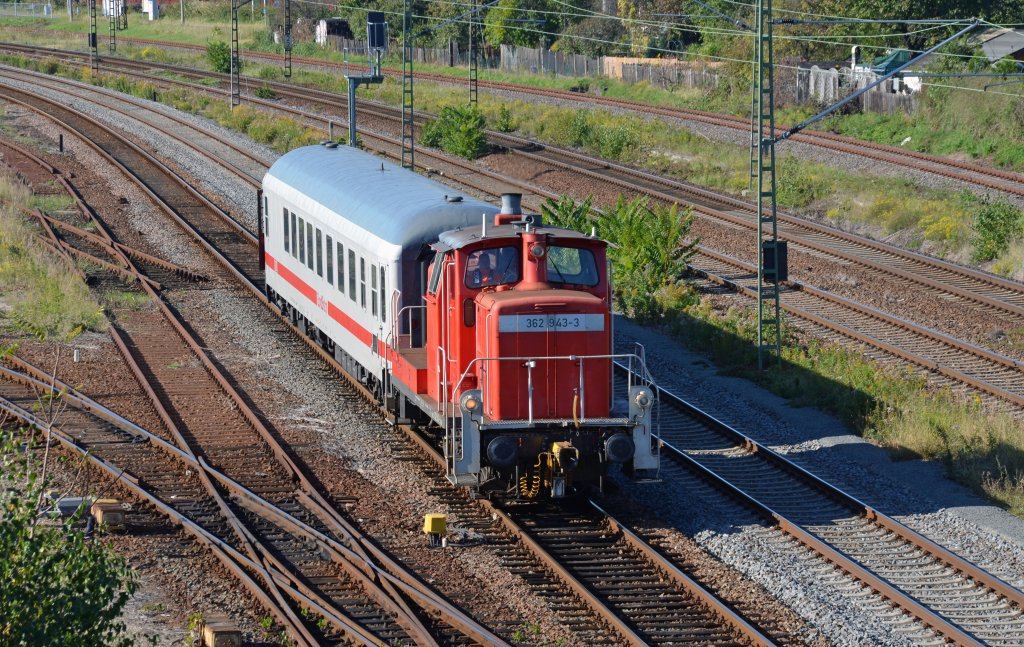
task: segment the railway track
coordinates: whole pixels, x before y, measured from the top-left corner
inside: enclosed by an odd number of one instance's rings
[[[942,376],[954,383],[964,384],[986,396],[1019,408],[1024,406],[1024,367],[1016,360],[799,282],[791,281],[783,297],[783,305],[791,314],[831,332],[881,350],[890,355]],[[951,292],[950,298],[970,299],[977,307],[1008,313],[1024,312],[1024,293],[1011,291],[1012,281],[983,283],[977,275],[948,264],[923,264],[907,269],[900,267],[900,258],[910,265],[918,263],[914,254],[892,257],[849,235],[836,236],[833,230],[793,219],[810,235],[832,236],[834,245],[820,244],[817,249],[850,258],[859,253],[870,255],[877,252],[876,267],[887,267],[889,271]],[[198,146],[191,135],[196,128],[185,120],[166,117],[173,127],[172,137],[217,159],[229,154],[244,161],[228,164],[237,175],[255,187],[264,163],[251,153],[214,134],[213,150]],[[751,274],[755,269],[749,264],[702,247],[700,254],[692,263],[694,269],[721,285],[726,285],[749,297],[753,294]],[[378,147],[390,148],[392,155],[397,155],[397,141],[378,136],[369,136]],[[545,198],[558,196],[533,185],[518,183],[523,190]],[[719,212],[718,217],[735,222],[750,224],[753,217]],[[460,176],[457,181],[478,190],[495,193],[494,189]],[[243,271],[258,286],[259,274],[250,266]],[[127,115],[127,110],[104,100],[103,105]],[[142,117],[143,122],[159,128],[162,118],[152,121]],[[451,161],[471,173],[474,165]],[[656,193],[662,200],[673,200],[671,195]],[[505,184],[517,183],[512,178],[502,178]],[[650,176],[652,182],[666,183],[660,178]],[[247,164],[253,171],[240,171]],[[622,169],[627,173],[640,173],[631,169]],[[256,239],[249,237],[250,248]]]
[[[129,270],[156,307],[120,313],[111,324],[111,336],[166,428],[178,453],[167,452],[167,444],[149,442],[142,451],[131,452],[139,434],[126,443],[86,434],[77,445],[116,468],[132,473],[136,485],[146,482],[145,494],[176,511],[172,517],[180,523],[183,516],[217,538],[227,538],[228,545],[248,561],[215,551],[238,576],[299,644],[313,645],[341,636],[358,644],[375,645],[408,642],[423,645],[505,642],[449,603],[373,545],[325,499],[273,433],[234,388],[232,380],[221,371],[197,339],[121,250],[84,203],[78,200],[79,213],[98,231],[113,259]],[[63,252],[69,240],[95,250],[97,237],[73,225],[60,227],[63,240],[53,234],[54,220],[39,213],[40,221]],[[236,494],[258,505],[239,508],[213,484],[212,464]],[[325,636],[319,625],[301,619],[286,601],[285,594],[300,608],[319,615],[333,630]],[[183,487],[175,460],[196,469],[197,478]],[[163,288],[176,289],[173,273],[163,272]],[[237,566],[254,567],[255,579],[239,571]],[[209,544],[203,533],[192,533]],[[146,433],[147,442],[158,438]]]
[[[803,132],[793,137],[794,141],[930,173],[956,180],[1017,195],[1024,195],[1024,175],[969,162],[955,160],[890,145],[861,140],[825,131],[812,130]],[[750,128],[749,119],[705,111],[656,105],[632,100],[550,88],[544,88],[481,80],[479,87],[633,111],[646,115],[653,115],[703,123],[748,132]],[[291,63],[318,69],[333,69],[341,71],[361,70],[362,66],[349,65],[293,55]],[[202,52],[201,46],[148,39],[124,39],[125,42],[196,52]],[[279,63],[283,61],[283,55],[242,50],[241,55],[244,59]],[[463,85],[462,79],[444,75],[417,73],[416,77],[441,83]],[[23,51],[43,50],[4,42],[3,47],[19,48]],[[400,70],[385,68],[383,73],[395,76],[400,76]],[[776,135],[784,132],[789,126],[776,126]],[[56,54],[69,54],[62,50],[49,50]],[[120,64],[124,59],[113,57]]]
[[[827,227],[785,212],[780,212],[780,235],[800,249],[824,254],[841,262],[858,264],[877,274],[891,276],[915,283],[923,289],[940,294],[954,302],[990,313],[995,312],[1017,318],[1024,318],[1024,285],[984,272],[968,268]],[[690,184],[606,161],[570,150],[544,145],[505,133],[489,132],[490,139],[510,152],[539,164],[544,164],[577,176],[581,175],[619,187],[624,193],[645,195],[658,201],[691,205],[699,216],[713,223],[724,223],[752,230],[756,225],[753,204]],[[266,85],[281,97],[322,106],[334,111],[348,100],[332,93],[267,80]],[[400,113],[390,107],[368,102],[370,106],[361,108],[360,114],[394,122],[400,119]],[[252,98],[253,103],[309,120],[311,114],[273,102]],[[226,84],[226,75],[206,74],[171,65],[159,65],[161,69],[190,74],[195,78],[214,78]],[[125,63],[130,67],[147,71],[153,64]],[[209,88],[192,84],[191,89],[208,92]]]
[[[942,376],[954,383],[964,384],[984,395],[1017,408],[1024,407],[1024,373],[1020,362],[941,333],[799,282],[791,281],[783,298],[783,305],[793,315],[831,332],[881,350],[885,353]],[[984,310],[1011,313],[1024,309],[1016,304],[1024,300],[1024,292],[1011,291],[1012,282],[983,283],[977,275],[945,263],[924,264],[911,270],[899,267],[900,258],[912,265],[917,262],[913,253],[893,258],[878,252],[875,266],[952,293],[949,298],[967,299]],[[696,270],[716,282],[750,296],[752,265],[702,247],[699,257],[692,264]],[[855,256],[851,248],[868,255],[878,251],[850,235],[834,236],[833,230],[793,219],[813,237],[821,230],[838,242],[839,251],[827,244],[819,245],[818,251],[829,251],[847,259]],[[213,134],[217,159],[228,153],[248,161],[229,164],[240,177],[256,187],[255,171],[241,172],[239,167],[266,164],[251,153]],[[376,146],[390,150],[393,156],[397,155],[397,141],[382,136],[369,136]],[[545,198],[558,196],[533,185],[518,183],[523,190]],[[718,217],[735,222],[750,224],[753,217],[719,212]],[[455,180],[476,189],[491,192],[496,190],[462,176]],[[172,134],[178,140],[195,148],[196,144],[186,131]],[[245,271],[250,281],[259,282],[259,273],[249,266]],[[191,127],[185,120],[172,120],[175,131]],[[471,173],[474,165],[451,161]],[[656,197],[672,201],[672,196],[657,192]],[[510,178],[502,178],[506,185],[517,182]],[[127,111],[114,105],[109,105],[110,110]],[[256,244],[250,234],[249,246]],[[651,176],[652,182],[665,182]],[[630,169],[623,169],[629,173],[640,173]],[[576,172],[588,172],[577,167]]]
[[[699,478],[738,501],[911,616],[916,617],[942,637],[957,644],[978,644],[1016,646],[1024,644],[1024,593],[939,546],[913,530],[814,475],[793,462],[665,390],[661,391],[662,412],[660,430],[663,457],[672,461],[662,469],[669,479],[680,470]]]
[[[293,492],[286,481],[271,476],[280,476],[281,448],[275,448],[270,455],[246,451],[235,457],[239,447],[249,447],[255,440],[243,436],[248,430],[235,419],[234,410],[216,412],[202,406],[203,398],[212,394],[219,397],[226,389],[219,379],[210,384],[211,366],[201,357],[199,340],[192,340],[185,349],[166,340],[188,333],[159,316],[167,313],[141,312],[116,322],[112,334],[168,428],[179,430],[180,443],[193,442],[204,447],[203,460],[223,471],[227,478],[245,479],[259,473],[259,483],[253,487],[259,497],[272,502],[285,492]],[[529,559],[556,574],[548,585],[564,589],[569,603],[559,607],[579,622],[580,614],[593,614],[599,624],[608,626],[608,633],[594,636],[596,643],[619,644],[615,639],[609,641],[605,636],[618,635],[630,644],[671,643],[677,640],[700,644],[774,644],[714,596],[654,552],[634,557],[629,563],[632,569],[646,563],[648,579],[663,580],[662,567],[669,575],[669,583],[649,589],[637,588],[629,601],[616,600],[616,590],[606,588],[601,595],[590,591],[604,580],[595,561],[585,579],[569,573],[550,552],[532,545]],[[656,627],[674,612],[684,613],[687,620],[665,632]],[[507,549],[504,559],[522,569],[525,550]],[[528,537],[511,519],[503,516],[506,530],[521,538]],[[188,222],[203,226],[193,210],[188,210]],[[660,618],[648,618],[648,610],[661,606]],[[278,507],[294,506],[297,502],[288,496]],[[319,583],[323,576],[312,572],[305,579]],[[593,532],[601,532],[598,517],[592,517]],[[663,596],[670,592],[679,598],[670,604]],[[391,640],[398,629],[381,630]],[[325,593],[319,590],[318,604],[323,605]],[[382,621],[374,616],[368,624],[380,625]],[[287,547],[275,546],[277,553],[287,553]],[[262,433],[258,445],[269,444]],[[302,563],[313,562],[312,556],[306,555]],[[609,525],[602,532],[615,534]],[[256,291],[255,282],[245,284]],[[239,399],[235,404],[240,408],[245,404]],[[274,533],[264,529],[264,534],[274,537]],[[426,642],[420,634],[415,642]],[[238,265],[228,266],[238,273]],[[247,420],[252,427],[259,421]],[[152,291],[154,300],[161,297]]]
[[[516,527],[518,528],[521,526],[518,526],[518,523]],[[524,530],[523,532],[525,532]],[[520,529],[521,529],[521,528],[520,527]],[[556,532],[556,534],[557,534],[557,533]],[[616,615],[617,615],[617,614],[616,613]],[[969,644],[969,643],[968,642],[968,644]]]

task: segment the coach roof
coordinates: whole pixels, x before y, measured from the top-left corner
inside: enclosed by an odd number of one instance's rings
[[[470,198],[461,198],[458,202],[449,201],[458,194],[455,190],[370,154],[351,147],[341,146],[330,148],[321,145],[298,148],[282,156],[272,165],[264,179],[265,189],[278,191],[287,200],[304,203],[295,206],[316,215],[316,204],[380,239],[402,247],[435,241],[438,234],[444,231],[473,225],[479,226],[484,213],[490,221],[499,210],[496,206]],[[331,215],[321,213],[320,217],[326,219]]]

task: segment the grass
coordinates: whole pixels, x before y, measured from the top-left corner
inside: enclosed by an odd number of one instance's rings
[[[888,449],[895,459],[921,458],[941,461],[951,477],[1001,504],[1016,516],[1024,516],[1024,437],[1018,421],[1009,415],[987,412],[978,398],[966,398],[950,391],[930,388],[921,374],[872,361],[853,348],[817,340],[802,340],[788,327],[783,332],[783,368],[756,369],[756,320],[751,310],[718,308],[712,299],[706,297],[665,322],[665,327],[685,345],[710,356],[723,373],[744,377],[785,398],[794,406],[810,406],[834,414],[856,433]]]
[[[27,189],[7,175],[0,174],[0,319],[6,327],[42,338],[71,339],[87,329],[101,330],[106,324],[102,309],[81,280],[68,266],[55,258],[52,252],[36,241],[34,227],[21,215],[21,210],[31,204],[31,196]]]
[[[103,293],[102,300],[105,306],[110,309],[115,309],[138,310],[148,304],[150,300],[148,294],[139,291],[126,289],[127,290],[109,290]]]

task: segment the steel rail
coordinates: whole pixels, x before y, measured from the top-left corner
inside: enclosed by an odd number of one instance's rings
[[[325,534],[280,508],[208,464],[203,457],[193,455],[108,409],[59,379],[16,356],[8,356],[5,360],[25,372],[20,372],[0,365],[0,379],[29,385],[39,391],[53,393],[68,401],[71,405],[96,417],[136,438],[154,445],[189,468],[204,471],[238,498],[238,503],[271,520],[294,534],[300,535],[316,543],[336,561],[343,560],[361,564],[368,574],[388,580],[438,613],[450,613],[466,624],[468,636],[482,644],[507,645],[501,638],[482,628],[456,607],[442,599],[435,599],[428,589],[419,581],[408,582],[370,561],[366,561],[362,554]],[[386,554],[377,549],[382,556]]]
[[[52,426],[0,395],[0,408],[20,419],[26,424],[51,433],[65,447],[77,452],[107,474],[113,482],[125,487],[141,500],[148,502],[171,521],[185,529],[203,544],[269,609],[275,608],[278,602],[270,597],[246,572],[245,568],[258,572],[267,571],[273,577],[275,588],[285,593],[302,606],[318,613],[347,634],[355,643],[369,647],[378,647],[383,641],[338,612],[335,608],[295,581],[293,577],[274,567],[268,567],[261,561],[239,551],[147,489],[140,478],[102,458],[58,427]],[[195,459],[183,451],[161,439],[153,437],[166,445],[165,450],[169,452],[180,452],[179,458],[186,463]],[[16,381],[9,370],[0,367],[3,377]],[[103,409],[95,404],[87,410],[96,416]],[[194,461],[197,471],[203,471],[202,461]],[[109,422],[115,418],[100,416]],[[136,437],[145,438],[148,431]]]
[[[882,350],[889,354],[940,374],[962,384],[1020,407],[1024,407],[1024,388],[1019,392],[1011,391],[994,384],[987,380],[916,352],[910,351],[826,318],[792,304],[784,298],[781,305],[787,312],[851,339]],[[986,362],[991,366],[999,366],[1011,371],[1024,386],[1024,363],[970,344],[833,294],[793,281],[784,284],[792,289],[835,304],[893,327],[933,341]],[[691,269],[710,280],[751,298],[755,298],[757,292],[735,280],[724,277],[718,272],[691,264]],[[749,264],[727,256],[700,249],[698,254],[747,272],[755,269]]]
[[[252,428],[260,434],[283,466],[302,487],[302,493],[311,505],[311,511],[330,528],[342,536],[353,537],[357,552],[362,552],[364,559],[369,560],[368,552],[380,557],[386,556],[352,525],[347,522],[329,505],[290,457],[280,446],[255,414],[251,412],[230,384],[203,353],[200,345],[193,339],[190,345],[208,371],[212,372],[223,390],[239,404],[240,411]],[[457,630],[470,637],[491,636],[490,632],[464,614],[460,616],[443,613],[445,608],[455,608],[436,593],[430,590],[394,560],[389,558],[384,563],[393,576],[398,578],[417,592],[413,595],[425,605],[441,613],[443,620]],[[128,142],[132,149],[144,156],[191,193],[196,195],[218,217],[226,221],[251,244],[255,238],[239,224],[195,192],[185,181],[147,154]],[[202,246],[220,257],[220,252],[197,230],[160,197],[140,181],[140,186],[167,212],[198,240]],[[221,263],[244,284],[264,305],[268,305],[262,291],[225,257]],[[124,171],[130,177],[136,177],[133,172],[87,137],[82,138],[101,154]],[[398,605],[405,607],[410,622],[420,624],[399,596],[393,595]],[[74,113],[107,132],[101,125],[69,108],[58,106],[62,110]],[[380,584],[386,589],[392,589],[392,583],[386,579]],[[432,638],[425,634],[422,638],[423,644],[432,644]],[[412,634],[426,633],[425,628]],[[49,100],[38,98],[43,102],[52,105]]]
[[[891,354],[937,372],[1019,406],[1024,405],[1024,398],[1019,394],[1006,390],[960,371],[901,348],[873,338],[790,305],[783,306],[799,316],[847,336],[870,344]],[[1021,363],[977,347],[895,318],[879,311],[866,312],[869,308],[795,282],[806,292],[834,302],[897,326],[913,329],[916,334],[935,340],[992,362],[1020,371]],[[717,211],[715,216],[743,225],[750,225],[749,221]],[[703,249],[709,255],[721,259],[725,257]],[[989,302],[989,305],[1001,306],[1006,309],[1007,304]],[[571,167],[574,172],[587,171],[578,167]],[[663,194],[662,199],[673,200],[673,196]],[[961,294],[967,298],[974,298],[979,295]],[[843,256],[837,249],[828,251]],[[721,277],[716,277],[711,280],[721,281]],[[550,193],[545,192],[547,197],[553,197]],[[533,186],[535,192],[541,191]]]
[[[964,182],[1024,196],[1024,186],[1019,187],[996,181],[964,175],[950,168],[1024,185],[1024,175],[1017,173],[874,142],[854,138],[825,131],[806,131],[792,137],[796,141],[948,177]],[[749,120],[717,113],[692,109],[665,107],[635,100],[607,97],[557,89],[481,80],[480,86],[504,91],[552,97],[578,102],[630,109],[648,115],[658,115],[749,131]],[[304,57],[293,57],[292,62],[317,68],[348,70],[363,67]],[[190,51],[201,51],[201,46],[148,39],[126,39],[127,41]],[[34,47],[4,42],[3,47],[28,51],[45,51],[59,55],[80,54],[66,50]],[[420,72],[417,77],[447,84],[460,83],[459,78]],[[278,61],[284,58],[271,53],[242,51],[246,58]],[[781,124],[771,136],[784,132],[788,127]],[[398,75],[401,71],[384,68],[385,74]],[[908,157],[925,163],[921,164],[907,162]],[[121,65],[126,59],[113,57]],[[264,79],[252,79],[262,84]]]
[[[659,395],[683,415],[708,429],[758,460],[797,479],[829,499],[838,503],[880,528],[893,534],[938,562],[980,584],[1020,609],[1024,609],[1024,593],[994,575],[957,555],[804,468],[670,391],[659,389]],[[663,452],[773,520],[782,530],[893,602],[911,612],[927,624],[958,644],[971,645],[980,644],[977,639],[881,577],[856,562],[809,531],[771,507],[681,449],[661,438]],[[619,372],[628,372],[629,368],[616,362]]]
[[[881,254],[885,257],[902,259],[908,263],[941,272],[979,286],[987,286],[1000,292],[1010,292],[1017,302],[992,297],[975,289],[961,287],[949,281],[936,280],[918,271],[909,271],[857,254],[844,251],[833,244],[822,243],[792,231],[787,237],[802,246],[860,265],[986,306],[998,309],[1016,316],[1024,316],[1024,286],[1012,281],[867,239],[783,213],[780,218],[791,227]],[[603,162],[575,151],[544,145],[503,133],[490,132],[491,139],[512,143],[510,151],[542,163],[552,164],[571,172],[580,173],[601,181],[612,180],[627,190],[641,192],[666,202],[680,202],[680,196],[637,187],[634,183],[607,177],[606,173],[613,172],[640,179],[716,204],[722,204],[753,213],[753,207],[745,201],[618,164]],[[332,106],[344,98],[322,90],[296,88],[290,84],[271,82],[276,91],[301,101],[315,100]],[[697,203],[688,202],[703,216],[749,228],[756,226],[752,218],[744,218]],[[263,100],[253,99],[259,105],[309,118],[314,116],[304,111]],[[594,165],[598,170],[589,169],[522,149],[530,147],[581,163]],[[364,114],[371,114],[383,119],[395,119],[384,105],[378,110],[364,109]],[[209,88],[186,83],[196,90],[210,92]],[[329,118],[315,116],[319,121],[332,122]],[[169,65],[167,69],[180,69]],[[243,176],[251,183],[251,177]]]

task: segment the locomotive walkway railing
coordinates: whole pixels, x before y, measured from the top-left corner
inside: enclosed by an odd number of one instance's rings
[[[541,362],[565,361],[578,362],[578,378],[577,393],[579,398],[578,417],[574,406],[574,421],[581,424],[588,422],[585,413],[586,392],[585,361],[601,361],[625,363],[630,369],[627,373],[626,395],[634,385],[656,388],[653,378],[648,370],[641,354],[631,353],[618,354],[574,355],[519,357],[479,357],[472,360],[462,373],[458,381],[452,384],[450,402],[454,404],[461,388],[476,365],[481,365],[482,369],[481,373],[485,375],[488,365],[496,363],[516,363],[527,369],[528,415],[526,420],[527,424],[534,424],[534,398],[533,371]],[[489,382],[482,378],[484,403],[489,399]],[[615,418],[601,418],[600,421],[610,421]],[[614,387],[611,393],[614,402]]]

